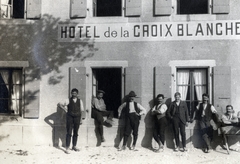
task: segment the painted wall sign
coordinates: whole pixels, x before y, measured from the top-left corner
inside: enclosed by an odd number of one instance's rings
[[[235,20],[229,21],[204,21],[200,22],[196,21],[186,22],[161,22],[131,23],[93,24],[72,24],[74,23],[66,24],[58,24],[58,42],[79,42],[93,40],[97,42],[127,41],[158,41],[181,40],[212,40],[235,39],[240,39],[240,20]]]

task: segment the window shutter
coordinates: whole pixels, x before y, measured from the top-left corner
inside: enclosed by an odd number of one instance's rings
[[[69,88],[70,86],[69,91],[71,97],[71,90],[74,88],[78,89],[79,92],[78,95],[82,101],[83,102],[84,110],[86,110],[86,68],[84,67],[71,67],[70,70],[70,83]],[[82,117],[85,118],[86,116],[86,112],[84,112]]]
[[[71,0],[71,8],[70,17],[73,18],[84,18],[86,17],[87,5],[86,0]]]
[[[169,105],[168,102],[170,103],[171,101],[171,77],[172,79],[171,72],[171,67],[155,67],[155,97],[159,94],[164,94],[165,98],[166,98],[165,100],[167,105]]]
[[[142,87],[141,88],[142,84],[141,86],[142,81],[141,76],[141,67],[127,67],[125,70],[125,95],[129,94],[130,91],[134,91],[136,93],[137,97],[141,97],[142,93],[141,91]],[[135,98],[136,102],[141,103],[141,98]]]
[[[155,9],[154,7],[155,14],[154,12],[155,16],[167,15],[171,15],[172,11],[172,1],[170,0],[155,0]]]
[[[232,104],[231,103],[231,81],[229,81],[231,78],[231,67],[223,67],[217,66],[219,67],[214,67],[213,84],[213,100],[215,108],[221,113],[226,111],[225,110],[226,105]]]
[[[31,69],[25,69],[25,79],[24,102],[25,106],[24,113],[24,118],[28,118],[32,119],[35,118],[39,118],[39,108],[40,88],[40,70],[36,69],[37,70]]]
[[[228,14],[230,11],[230,0],[213,0],[213,13],[216,14]]]
[[[141,0],[126,0],[126,4],[125,13],[126,16],[140,16],[141,14]]]
[[[31,19],[36,18],[40,18],[41,16],[41,0],[27,0],[27,6],[26,4],[27,8],[27,13],[26,17]]]

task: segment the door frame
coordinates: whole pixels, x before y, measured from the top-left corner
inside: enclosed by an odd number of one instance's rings
[[[118,60],[114,60],[110,61],[86,61],[85,60],[84,65],[86,68],[87,79],[86,82],[86,109],[88,109],[88,111],[91,111],[91,107],[92,93],[92,68],[121,68],[122,70],[122,79],[121,94],[121,98],[124,98],[125,93],[124,92],[124,85],[125,87],[124,80],[125,80],[124,75],[124,70],[127,66],[128,68],[128,61]],[[91,112],[88,113],[91,115]]]

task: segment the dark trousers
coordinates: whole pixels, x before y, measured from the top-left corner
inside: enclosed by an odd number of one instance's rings
[[[68,114],[66,116],[66,127],[67,131],[66,138],[66,147],[69,148],[70,146],[71,139],[72,135],[72,130],[73,132],[73,138],[72,142],[73,146],[76,146],[77,145],[78,131],[80,126],[80,122],[81,116],[72,116]]]
[[[163,118],[157,119],[156,117],[154,130],[153,135],[153,137],[158,144],[160,144],[161,141],[162,145],[164,145],[165,141],[165,130],[167,125],[167,121],[166,117],[161,117]]]
[[[136,145],[137,140],[138,136],[138,130],[140,122],[140,119],[138,115],[135,114],[137,113],[129,113],[125,118],[125,125],[124,134],[123,145],[126,146],[129,135],[130,136],[132,130],[133,132],[133,145]]]
[[[204,120],[199,121],[200,126],[201,130],[202,139],[204,140],[205,144],[206,147],[211,148],[211,145],[210,144],[213,137],[213,129],[209,121],[202,119]]]
[[[113,117],[113,111],[101,111],[94,109],[92,109],[92,118],[94,118],[96,123],[97,128],[98,126],[98,131],[101,137],[103,137],[103,125],[104,121],[103,117],[106,116],[108,117],[106,118],[112,119]]]
[[[180,119],[180,118],[175,116],[173,119],[173,127],[174,135],[176,143],[176,146],[179,147],[180,140],[179,139],[179,129],[180,131],[182,142],[182,146],[185,147],[186,147],[186,138],[185,125]]]

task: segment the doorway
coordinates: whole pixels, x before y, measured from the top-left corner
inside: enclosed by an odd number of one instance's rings
[[[117,118],[118,118],[118,108],[121,104],[122,100],[121,101],[122,96],[122,92],[121,94],[122,88],[122,68],[92,68],[92,92],[92,96],[96,96],[97,89],[98,90],[104,90],[105,92],[104,96],[103,98],[107,107],[107,110],[113,111],[114,113],[114,117]]]

